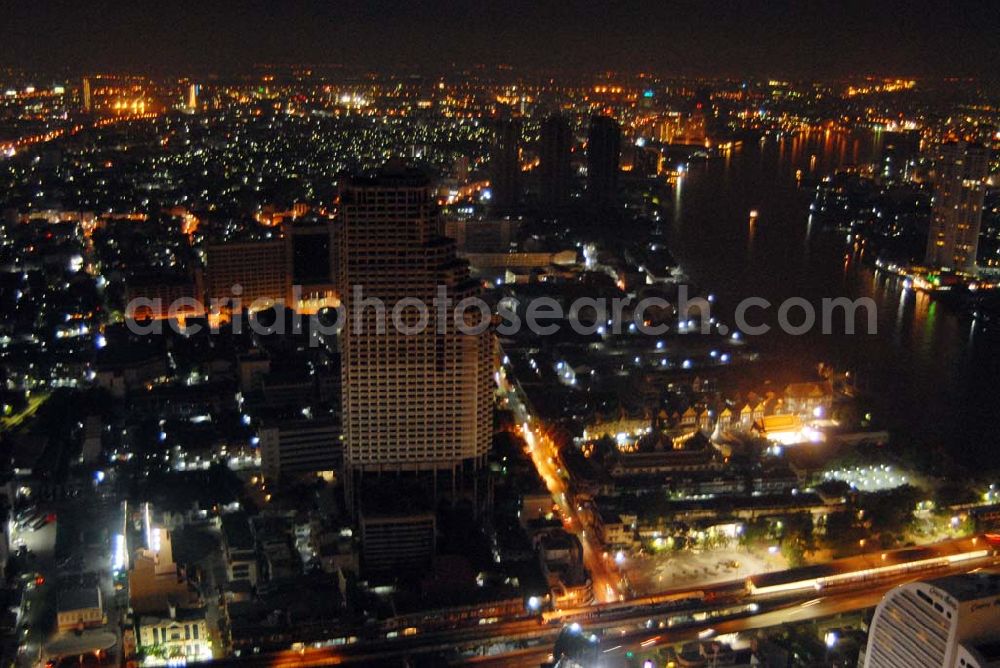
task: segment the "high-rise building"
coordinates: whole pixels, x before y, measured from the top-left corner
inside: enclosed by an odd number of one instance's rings
[[[539,152],[539,163],[540,197],[543,208],[551,211],[565,206],[569,202],[572,180],[571,159],[573,136],[569,123],[560,115],[552,115],[543,122],[541,128],[541,142]]]
[[[491,219],[480,219],[450,218],[445,223],[445,235],[455,240],[458,253],[461,257],[468,253],[509,253],[516,242],[518,232],[522,224],[522,220],[509,218]]]
[[[587,153],[588,174],[587,179],[588,196],[593,204],[600,206],[606,206],[614,202],[616,197],[621,147],[621,127],[614,118],[607,116],[594,116],[591,120],[588,136]]]
[[[280,302],[288,304],[290,299],[291,285],[287,255],[287,243],[284,237],[270,240],[225,242],[207,245],[206,294],[209,306],[215,298],[221,303],[234,304],[238,297],[241,310],[266,308]]]
[[[680,128],[680,133],[674,137],[674,143],[685,145],[700,146],[705,146],[707,137],[706,130],[706,117],[700,104],[684,120]]]
[[[450,472],[452,485],[483,469],[490,442],[492,399],[491,378],[492,334],[484,325],[474,333],[462,333],[456,326],[451,310],[436,307],[439,285],[455,303],[479,293],[479,284],[470,278],[467,263],[456,258],[455,241],[442,236],[442,226],[427,178],[415,170],[396,168],[352,182],[341,198],[340,281],[346,319],[342,334],[341,367],[347,484],[361,483],[365,473],[390,471],[431,473],[436,486],[438,473]],[[419,302],[428,307],[422,313],[413,305]],[[474,308],[468,314],[481,315]]]
[[[490,165],[492,208],[498,215],[508,215],[517,209],[520,198],[520,156],[519,152],[520,124],[516,119],[500,119],[496,124],[494,141],[491,152]]]
[[[909,174],[911,162],[919,156],[921,143],[920,130],[905,130],[903,131],[887,131],[882,133],[882,148],[879,172],[881,177],[889,181],[893,181],[906,178]]]
[[[83,111],[89,114],[92,110],[92,92],[90,78],[83,78],[82,85],[82,97]]]
[[[865,668],[899,668],[903,666],[919,666],[925,668],[983,668],[996,665],[998,642],[1000,638],[1000,573],[977,572],[944,577],[936,580],[908,583],[895,588],[885,595],[876,610],[870,626],[864,662]]]
[[[287,256],[292,285],[299,291],[294,297],[297,301],[292,306],[300,312],[311,313],[323,307],[334,306],[339,302],[336,283],[339,272],[337,264],[338,258],[337,226],[333,221],[323,218],[296,220],[285,225],[286,238],[288,243]]]
[[[964,142],[949,142],[940,145],[935,168],[936,172],[931,221],[925,263],[933,267],[945,267],[958,270],[975,270],[987,175],[989,171],[989,151],[985,146],[968,144]]]

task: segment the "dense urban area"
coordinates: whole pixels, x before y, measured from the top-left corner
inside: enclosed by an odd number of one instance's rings
[[[649,73],[543,78],[506,66],[468,66],[434,74],[376,72],[318,65],[249,65],[245,73],[194,78],[90,72],[54,77],[14,69],[0,71],[0,517],[2,665],[1000,666],[1000,466],[937,446],[918,447],[898,423],[918,417],[890,410],[887,397],[908,391],[827,348],[768,343],[745,323],[798,327],[811,301],[818,323],[844,332],[877,318],[865,308],[835,303],[820,309],[814,292],[790,311],[741,310],[739,280],[714,282],[735,255],[750,266],[786,252],[768,246],[788,229],[809,231],[792,262],[854,276],[879,295],[878,318],[916,318],[912,325],[867,333],[901,347],[936,320],[960,323],[943,335],[962,340],[990,337],[1000,311],[1000,92],[968,79],[874,77],[822,81],[665,77]],[[364,301],[384,299],[392,318],[413,325],[405,299],[429,302],[440,292],[457,301],[477,298],[489,308],[465,313],[431,310],[430,327],[417,333],[375,331],[377,308]],[[734,174],[774,158],[788,206],[752,194]],[[689,219],[690,206],[726,203],[729,229]],[[892,627],[914,605],[926,629]],[[505,327],[545,315],[544,327]],[[810,241],[829,244],[831,262]]]

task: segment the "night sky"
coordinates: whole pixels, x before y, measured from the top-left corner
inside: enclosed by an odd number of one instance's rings
[[[0,4],[0,64],[36,69],[125,70],[153,72],[244,71],[255,62],[341,63],[357,67],[384,68],[407,64],[429,69],[476,63],[508,63],[524,69],[589,72],[605,69],[655,70],[661,73],[823,77],[849,74],[998,76],[1000,69],[1000,1],[956,2],[949,0],[901,2],[778,1],[762,2],[629,1],[419,0],[412,1],[212,0],[193,2],[2,0]]]

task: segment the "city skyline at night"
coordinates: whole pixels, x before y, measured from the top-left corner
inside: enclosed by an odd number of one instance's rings
[[[87,4],[7,3],[0,20],[0,668],[108,668],[476,665],[575,668],[996,666],[1000,656],[1000,467],[997,463],[1000,361],[1000,12],[990,3],[883,2],[339,3],[310,0],[148,4],[101,0]]]

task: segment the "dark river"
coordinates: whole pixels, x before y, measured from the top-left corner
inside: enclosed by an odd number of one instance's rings
[[[766,335],[746,338],[763,355],[756,380],[771,379],[777,384],[814,377],[816,362],[824,361],[856,374],[866,409],[872,412],[876,424],[890,430],[895,449],[916,449],[920,461],[949,460],[975,472],[1000,468],[996,457],[1000,416],[1000,326],[984,324],[923,294],[903,289],[900,279],[876,270],[848,250],[845,235],[810,224],[808,208],[815,185],[798,186],[796,172],[812,183],[840,165],[866,161],[880,150],[877,136],[818,132],[786,140],[744,143],[727,157],[691,165],[676,193],[674,218],[665,228],[675,254],[695,285],[718,296],[716,314],[725,322],[739,299],[757,295],[775,304],[767,317],[757,310],[747,320],[776,323],[777,304],[788,297],[803,297],[816,304],[825,297],[871,297],[877,305],[878,329],[875,335],[865,334],[865,318],[858,318],[858,334],[819,333],[791,337],[775,328]],[[758,209],[759,218],[751,231],[749,210]]]

